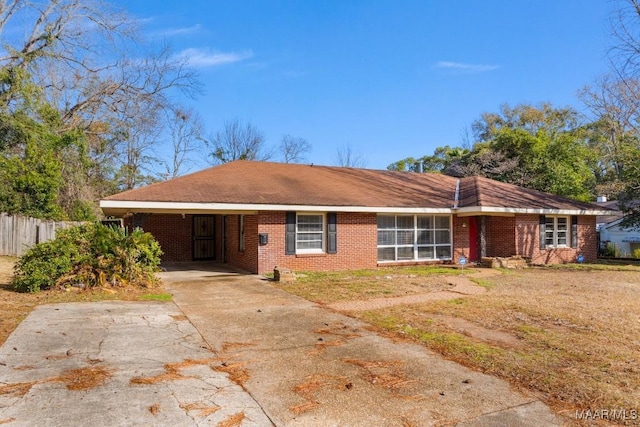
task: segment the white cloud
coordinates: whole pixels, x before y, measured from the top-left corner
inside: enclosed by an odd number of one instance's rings
[[[436,65],[437,68],[442,68],[460,71],[469,72],[481,72],[492,71],[501,67],[499,65],[477,64],[471,64],[455,62],[447,61],[439,61]]]
[[[253,56],[253,52],[249,50],[250,51],[223,53],[216,53],[205,50],[194,48],[190,48],[184,50],[177,55],[180,57],[185,58],[190,65],[196,67],[210,67],[233,63],[245,60]]]
[[[195,24],[195,25],[188,27],[168,29],[162,32],[161,34],[166,37],[186,35],[193,34],[200,32],[203,28],[201,24]]]

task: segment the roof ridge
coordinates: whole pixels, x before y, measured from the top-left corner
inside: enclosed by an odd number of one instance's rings
[[[475,175],[471,178],[473,178],[473,182],[474,190],[476,196],[477,206],[482,206],[482,200],[484,199],[484,195],[479,184],[479,180],[480,176]]]

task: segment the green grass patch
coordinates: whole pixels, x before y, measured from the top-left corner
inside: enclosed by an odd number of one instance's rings
[[[408,320],[398,316],[384,314],[376,311],[368,311],[363,314],[363,319],[372,324],[383,329],[401,334],[424,344],[428,347],[446,356],[453,356],[457,360],[462,360],[475,366],[479,366],[484,369],[494,365],[494,359],[503,356],[504,350],[485,343],[475,341],[461,334],[443,330],[431,319],[423,318],[420,326],[415,326],[406,322]]]
[[[463,273],[460,269],[454,267],[438,266],[398,266],[394,267],[382,267],[374,269],[348,270],[343,271],[321,272],[299,272],[298,281],[315,281],[338,280],[368,278],[383,278],[389,276],[391,277],[399,275],[423,276],[446,275],[459,275]],[[466,269],[464,273],[474,272],[470,269]]]
[[[446,299],[445,304],[452,305],[461,305],[459,306],[467,305],[469,302],[469,300],[465,298],[456,298],[454,299],[447,300]]]
[[[468,279],[475,283],[479,286],[483,287],[487,289],[491,289],[495,287],[495,284],[491,281],[486,279],[469,277]]]
[[[142,300],[167,302],[172,301],[172,295],[167,293],[160,293],[156,294],[145,294],[140,296],[141,301]]]
[[[473,361],[474,363],[486,368],[486,364],[493,364],[492,359],[504,353],[501,349],[487,344],[473,341],[463,335],[452,332],[441,332],[424,330],[420,328],[415,328],[409,325],[405,325],[400,329],[409,336],[414,338],[425,344],[429,347],[447,356],[454,355],[458,357],[463,356]]]
[[[601,260],[596,263],[586,263],[582,264],[576,263],[562,264],[558,264],[539,267],[540,268],[556,270],[591,271],[629,271],[640,272],[640,261],[636,262],[628,260]]]

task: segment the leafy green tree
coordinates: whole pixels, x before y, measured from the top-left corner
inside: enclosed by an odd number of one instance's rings
[[[594,196],[595,181],[590,165],[591,153],[581,130],[577,112],[570,108],[557,108],[548,103],[537,105],[523,104],[512,107],[506,104],[502,105],[498,113],[484,113],[472,126],[476,141],[470,149],[446,146],[436,148],[433,155],[416,159],[423,162],[425,172],[433,172],[456,176],[483,176],[514,184],[581,200],[590,200]],[[389,165],[390,169],[402,170],[412,157]]]
[[[33,142],[29,142],[23,155],[14,155],[6,157],[0,157],[0,212],[18,213],[41,218],[59,219],[64,216],[61,209],[57,204],[57,193],[62,181],[59,164],[52,150],[38,145]]]
[[[460,160],[469,153],[469,150],[459,147],[446,146],[438,147],[434,150],[433,155],[428,155],[418,158],[409,157],[395,162],[386,167],[390,170],[406,171],[417,171],[419,163],[422,163],[423,172],[430,173],[444,173],[454,163]]]

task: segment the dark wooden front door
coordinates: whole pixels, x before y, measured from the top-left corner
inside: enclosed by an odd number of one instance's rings
[[[197,215],[193,217],[193,260],[211,260],[215,259],[215,216]]]

